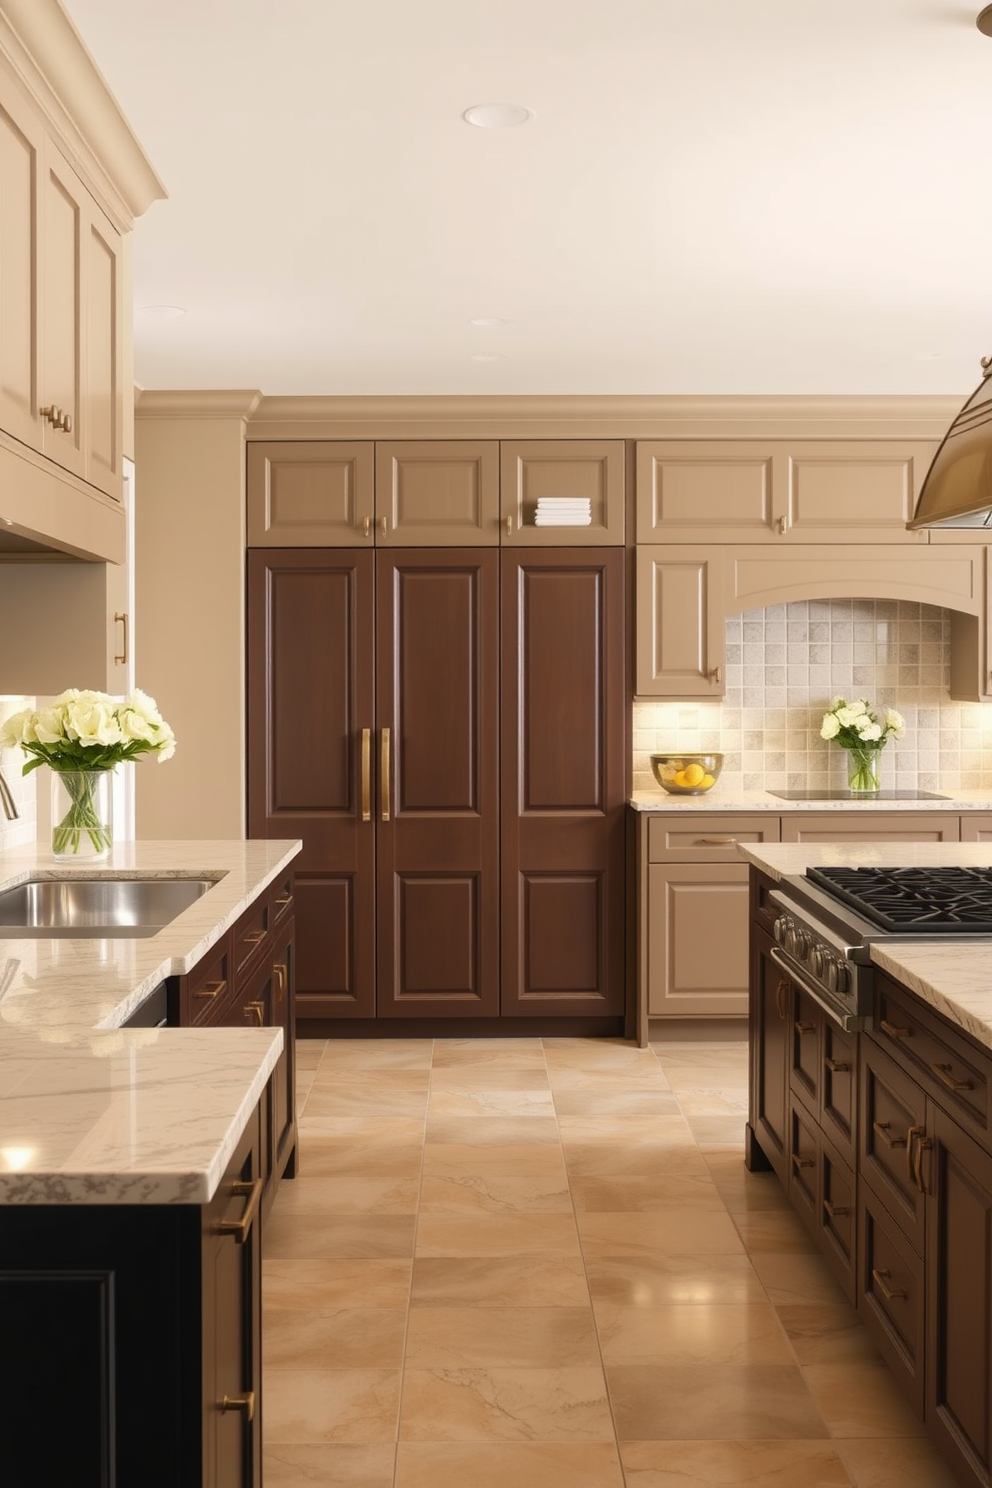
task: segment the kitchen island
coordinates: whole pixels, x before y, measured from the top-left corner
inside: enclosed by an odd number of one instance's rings
[[[840,1286],[858,1312],[901,1387],[962,1485],[987,1488],[992,1476],[992,939],[986,928],[962,939],[957,882],[950,912],[943,882],[924,870],[992,869],[992,847],[978,842],[901,844],[741,844],[750,867],[750,1085],[744,1161],[751,1170],[773,1169]],[[859,943],[850,909],[868,905],[860,884],[851,903],[831,900],[823,885],[847,885],[856,868],[870,871],[869,898],[882,883],[886,919],[924,898],[923,914],[953,925],[952,933],[875,930]],[[825,976],[844,945],[855,948],[846,974]],[[810,868],[829,870],[810,890],[801,876]],[[981,906],[976,925],[985,922],[986,886],[968,904]],[[884,870],[913,869],[908,881]],[[844,1007],[856,1007],[858,1016],[846,1020]]]
[[[266,1100],[284,1062],[284,1027],[124,1027],[166,978],[181,986],[221,951],[237,962],[237,929],[287,881],[299,842],[126,843],[103,863],[72,871],[29,849],[0,855],[0,892],[31,877],[210,878],[214,885],[158,933],[132,938],[0,937],[0,1326],[18,1370],[0,1405],[5,1469],[13,1483],[103,1485],[140,1482],[148,1488],[258,1482],[260,1415],[258,1214],[272,1153],[266,1142]],[[291,899],[284,895],[279,944],[292,945]],[[291,963],[281,982],[291,1002]],[[256,984],[265,970],[248,966]]]

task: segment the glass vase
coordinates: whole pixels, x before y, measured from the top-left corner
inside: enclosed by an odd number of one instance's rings
[[[881,788],[880,777],[881,747],[876,745],[866,745],[861,748],[845,750],[847,770],[847,785],[852,795],[865,795],[878,794]]]
[[[106,858],[112,846],[113,839],[112,800],[113,770],[105,769],[92,771],[51,771],[51,831],[53,856],[59,860],[94,861]]]

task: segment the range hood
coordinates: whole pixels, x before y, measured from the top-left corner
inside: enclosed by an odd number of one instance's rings
[[[924,481],[912,520],[906,525],[911,529],[935,527],[982,529],[992,529],[992,358],[982,358],[983,381],[956,416],[939,447]]]

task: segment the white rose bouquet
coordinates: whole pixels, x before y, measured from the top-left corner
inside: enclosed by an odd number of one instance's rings
[[[823,717],[820,732],[822,738],[836,742],[851,753],[849,780],[851,791],[864,793],[877,792],[879,788],[878,771],[879,754],[890,738],[902,738],[905,730],[904,718],[895,709],[885,709],[880,720],[865,697],[849,703],[839,695],[833,701]]]
[[[154,754],[160,763],[172,757],[177,743],[172,730],[162,717],[154,699],[136,688],[123,703],[102,692],[69,689],[41,710],[27,709],[9,718],[0,728],[0,748],[19,747],[29,757],[21,768],[24,775],[46,764],[60,777],[70,801],[69,809],[53,829],[53,848],[58,856],[79,852],[87,837],[93,854],[104,855],[111,845],[109,824],[97,808],[94,795],[96,778],[123,762],[134,760],[144,754]]]

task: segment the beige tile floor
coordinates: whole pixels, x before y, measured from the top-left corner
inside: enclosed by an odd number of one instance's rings
[[[263,1335],[265,1484],[274,1488],[727,1488],[953,1488],[953,1483],[771,1176],[746,1173],[741,1156],[747,1080],[745,1044],[657,1044],[644,1051],[622,1041],[532,1040],[309,1042],[300,1045],[301,1176],[282,1185],[265,1234]]]

